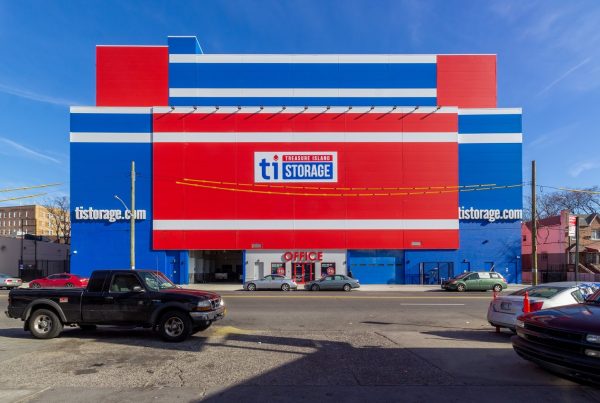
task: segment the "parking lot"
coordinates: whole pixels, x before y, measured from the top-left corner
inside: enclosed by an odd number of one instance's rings
[[[0,323],[0,401],[32,401],[57,402],[101,399],[106,402],[129,401],[261,401],[474,401],[533,401],[542,397],[547,402],[600,401],[600,391],[554,376],[519,358],[512,350],[509,332],[495,333],[484,318],[492,294],[483,292],[464,294],[437,292],[292,292],[288,293],[231,291],[222,293],[228,308],[228,316],[216,325],[183,343],[166,344],[149,330],[104,328],[88,332],[75,328],[66,330],[59,339],[37,340],[22,330],[22,322],[1,316]],[[0,310],[5,311],[8,293],[0,290]]]

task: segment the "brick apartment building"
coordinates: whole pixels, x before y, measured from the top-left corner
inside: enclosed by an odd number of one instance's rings
[[[14,206],[0,207],[0,236],[15,237],[19,237],[24,234],[28,234],[40,236],[55,237],[57,233],[56,225],[54,224],[49,210],[40,205],[26,205],[24,206]]]
[[[538,221],[537,241],[538,261],[538,269],[541,281],[568,280],[574,279],[575,259],[575,238],[569,236],[569,216],[574,216],[564,209],[560,215],[543,219]],[[582,280],[600,280],[600,214],[579,215],[579,260],[580,264],[579,271],[583,275]],[[522,227],[522,258],[523,278],[524,282],[531,280],[531,253],[532,239],[531,222],[523,222]]]

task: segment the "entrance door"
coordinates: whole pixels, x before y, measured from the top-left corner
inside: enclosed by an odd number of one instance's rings
[[[310,281],[314,280],[315,276],[315,263],[292,263],[292,279],[298,284],[303,284]]]

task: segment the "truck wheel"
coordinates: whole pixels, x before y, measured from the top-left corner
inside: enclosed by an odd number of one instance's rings
[[[212,325],[212,321],[205,321],[204,323],[195,325],[192,332],[194,334],[198,332],[203,331],[207,329]]]
[[[179,311],[169,311],[162,316],[159,322],[158,330],[163,340],[170,342],[180,342],[186,339],[192,333],[192,324],[191,320],[187,314]]]
[[[33,312],[28,321],[31,334],[36,338],[41,339],[49,339],[57,337],[63,329],[63,325],[58,316],[53,311],[45,309],[40,309]]]

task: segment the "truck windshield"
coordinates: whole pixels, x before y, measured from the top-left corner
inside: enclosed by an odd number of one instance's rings
[[[146,285],[150,290],[157,291],[159,290],[176,288],[177,286],[174,284],[160,272],[138,272]]]

